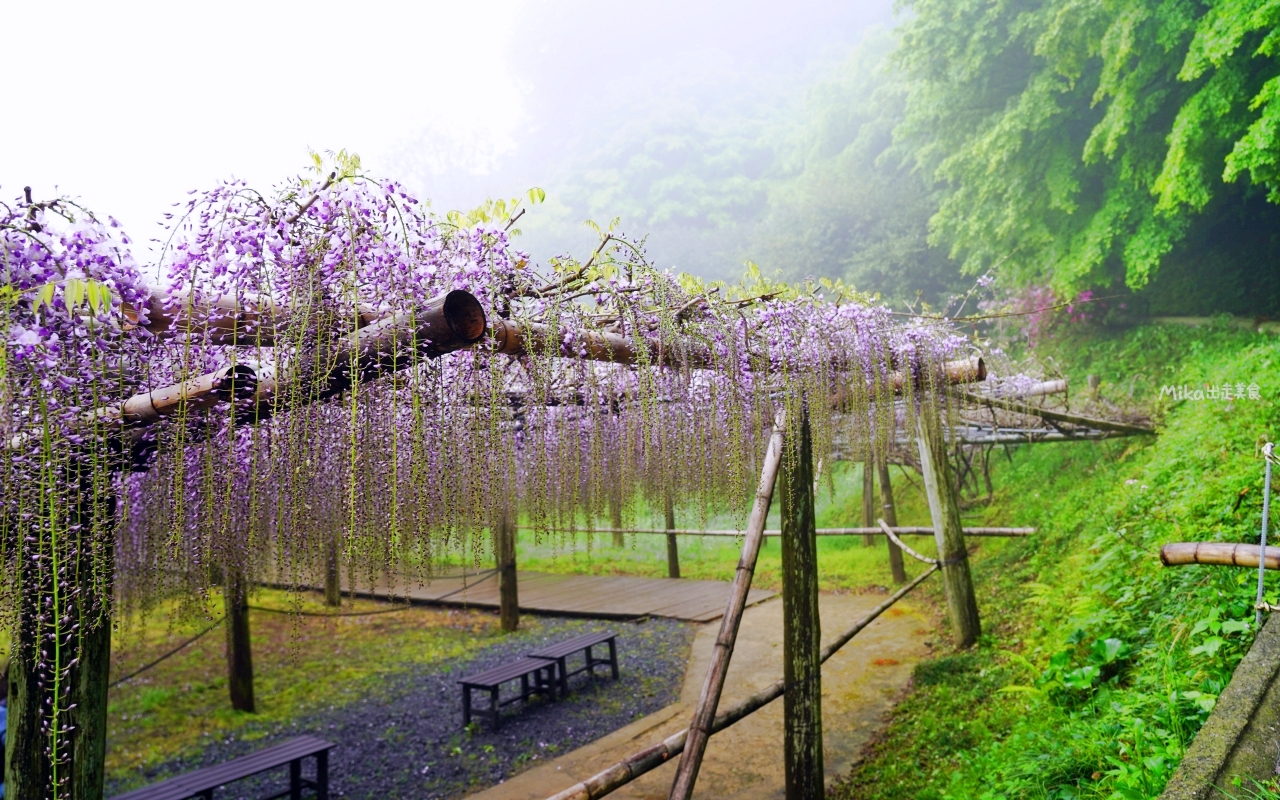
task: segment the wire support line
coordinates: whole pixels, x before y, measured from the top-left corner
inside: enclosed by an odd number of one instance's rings
[[[497,574],[499,569],[494,569],[486,571],[480,579],[469,585],[464,585],[463,587],[431,599],[430,602],[437,602],[474,587],[480,583]]]
[[[257,611],[297,616],[314,617],[355,617],[376,615],[390,613],[395,613],[407,610],[411,607],[408,603],[398,607],[389,609],[380,609],[362,612],[315,612],[298,609],[281,609],[252,605],[248,605],[249,609]]]
[[[218,626],[225,620],[225,615],[194,636],[158,658],[129,674],[109,684],[108,690],[115,688],[121,684],[156,666],[198,640]]]

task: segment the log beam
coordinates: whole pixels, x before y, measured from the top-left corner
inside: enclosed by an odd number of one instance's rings
[[[1002,399],[980,395],[971,392],[959,391],[956,396],[972,404],[997,408],[1043,419],[1047,421],[1067,423],[1093,429],[1107,431],[1129,435],[1155,435],[1155,429],[1138,425],[1097,419],[1063,412],[1048,410],[1010,399]]]

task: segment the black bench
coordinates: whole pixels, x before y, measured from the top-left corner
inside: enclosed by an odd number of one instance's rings
[[[311,736],[300,736],[279,744],[223,763],[203,768],[136,790],[117,796],[112,800],[186,800],[191,797],[212,800],[215,789],[228,783],[250,777],[285,765],[289,767],[290,789],[262,800],[274,800],[285,797],[295,800],[301,800],[304,787],[313,788],[317,800],[328,800],[328,752],[335,745]],[[314,780],[304,779],[301,774],[302,759],[310,757],[316,758],[316,776]]]
[[[594,666],[607,664],[611,666],[613,679],[618,680],[619,674],[616,647],[616,634],[611,632],[582,635],[570,640],[542,648],[527,655],[532,658],[544,659],[556,662],[562,697],[568,693],[568,677],[583,672],[589,672],[594,677]],[[584,666],[571,671],[567,670],[567,657],[579,651],[584,652]],[[607,658],[595,658],[592,649],[607,642],[609,654]]]
[[[472,709],[472,689],[478,689],[489,692],[490,704],[488,709],[477,709],[488,712],[492,729],[497,729],[500,721],[499,714],[500,706],[520,701],[526,701],[534,694],[547,694],[554,700],[556,696],[556,661],[546,659],[523,658],[459,680],[463,694],[463,727],[471,723]],[[520,696],[500,701],[500,686],[518,679],[521,683]],[[531,674],[534,678],[533,684],[529,681]]]

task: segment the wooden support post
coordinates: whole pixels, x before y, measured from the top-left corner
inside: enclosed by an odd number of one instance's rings
[[[713,649],[701,692],[669,796],[669,800],[690,800],[708,740],[712,732],[719,701],[751,583],[779,470],[784,436],[785,414],[780,412],[777,416],[765,456],[741,555],[731,587],[730,596]]]
[[[882,518],[892,527],[897,527],[896,510],[887,460],[881,458],[876,460],[882,507]],[[888,541],[890,565],[894,582],[900,585],[906,581],[902,549],[892,540]]]
[[[951,474],[942,422],[932,408],[922,405],[917,416],[917,436],[923,479],[931,513],[953,635],[957,647],[966,648],[973,645],[980,634],[980,621],[962,529],[956,488]]]
[[[519,612],[516,563],[516,527],[512,512],[504,509],[500,514],[494,533],[495,541],[495,553],[497,564],[499,583],[500,626],[503,631],[512,632],[519,628]]]
[[[331,607],[339,607],[341,603],[340,589],[339,536],[336,525],[330,534],[326,549],[325,574],[325,605]]]
[[[37,655],[40,633],[38,620],[41,598],[49,596],[42,584],[28,555],[23,562],[19,617],[9,670],[5,769],[6,773],[5,787],[7,800],[43,800],[52,793],[52,766],[45,750],[50,740],[43,728],[41,710],[43,695],[42,686],[48,676],[48,668],[41,669]]]
[[[229,694],[233,709],[250,713],[255,713],[254,685],[247,590],[248,586],[241,569],[235,566],[227,566],[225,571],[224,600]]]
[[[38,537],[23,537],[18,628],[8,672],[5,756],[5,797],[14,800],[43,800],[56,796],[80,800],[99,800],[104,794],[108,688],[110,663],[112,583],[115,555],[111,539],[95,535],[94,509],[99,522],[114,518],[114,498],[89,499],[86,487],[68,519],[53,521],[58,537],[67,537],[69,549],[55,544],[57,555],[65,560],[57,570],[58,597],[47,551],[37,562]],[[79,630],[52,630],[51,619],[59,616],[79,622]],[[56,691],[59,714],[50,720]]]
[[[612,542],[614,547],[621,548],[625,546],[625,534],[621,532],[623,527],[622,514],[622,504],[619,491],[619,496],[612,500],[610,505],[611,517],[611,524],[614,531],[612,535]]]
[[[107,734],[108,689],[111,658],[111,621],[105,614],[96,621],[86,621],[77,656],[81,661],[71,670],[72,692],[69,702],[76,704],[69,714],[73,738],[71,772],[72,791],[68,795],[74,800],[95,800],[104,797],[105,765]]]
[[[862,464],[862,527],[873,527],[876,523],[874,477],[874,459],[870,458]],[[863,534],[863,546],[868,547],[874,546],[877,537],[869,534]]]
[[[808,416],[804,413],[794,434],[788,438],[782,462],[780,495],[784,655],[784,680],[788,690],[784,696],[784,763],[787,800],[805,800],[824,797],[824,780],[821,693],[821,650],[818,599],[818,576],[812,447]],[[871,465],[865,464],[865,469],[870,475]]]
[[[677,538],[674,533],[667,533],[666,538],[667,548],[668,578],[680,578],[680,570]],[[665,530],[673,532],[676,528],[675,524],[674,507],[672,493],[668,491],[664,497]]]

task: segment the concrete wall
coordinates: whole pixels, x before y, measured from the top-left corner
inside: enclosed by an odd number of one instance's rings
[[[1162,795],[1160,800],[1226,800],[1227,796],[1218,791],[1218,786],[1238,794],[1231,787],[1234,777],[1259,779],[1276,778],[1280,749],[1280,613],[1275,613],[1267,620],[1249,652],[1238,666],[1209,718],[1195,738],[1184,759]]]

